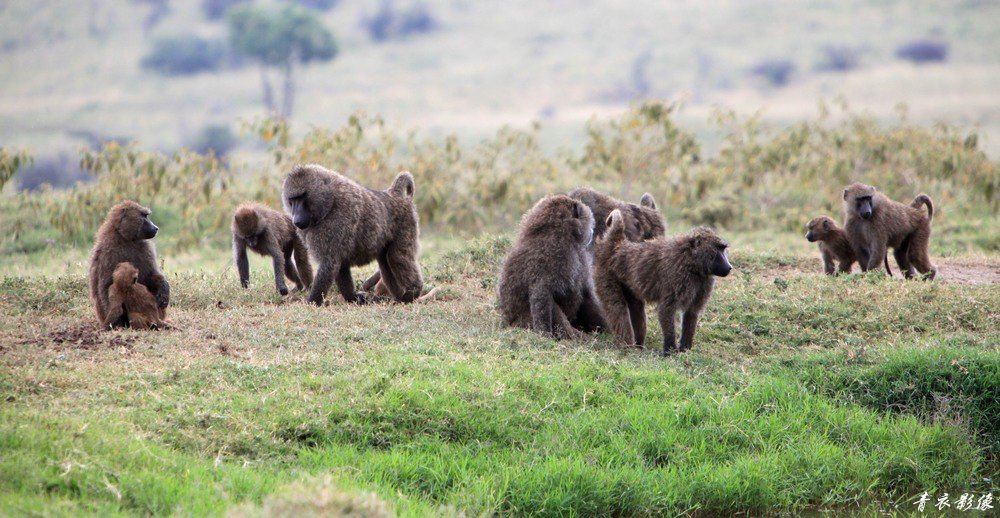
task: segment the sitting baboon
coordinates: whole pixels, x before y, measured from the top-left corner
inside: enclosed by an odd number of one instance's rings
[[[712,230],[705,227],[697,228],[686,235],[670,238],[660,238],[642,242],[632,242],[625,237],[623,215],[617,209],[608,217],[606,235],[598,240],[595,250],[594,283],[612,332],[620,346],[644,345],[646,331],[645,302],[656,302],[659,320],[663,333],[663,354],[667,355],[677,350],[691,349],[699,315],[709,298],[714,285],[714,276],[727,276],[732,268],[726,254],[727,243]],[[675,316],[678,311],[683,312],[681,337],[679,347],[675,346]]]
[[[154,296],[160,309],[164,309],[169,305],[170,288],[166,279],[159,269],[155,248],[151,240],[156,236],[158,229],[149,219],[150,210],[132,201],[123,201],[111,209],[96,234],[95,243],[90,256],[89,273],[89,283],[90,297],[93,302],[98,321],[104,325],[108,311],[108,290],[112,283],[113,272],[120,263],[129,261],[138,271],[138,282],[147,288]],[[126,324],[124,316],[116,322],[111,322],[112,327]]]
[[[895,260],[907,279],[915,275],[914,268],[928,279],[934,279],[937,268],[931,263],[928,252],[932,218],[934,210],[932,200],[925,194],[918,195],[909,206],[889,199],[874,187],[859,183],[854,183],[845,188],[843,194],[845,218],[845,230],[863,272],[878,268],[878,258],[885,256],[889,247],[893,248]],[[919,208],[925,204],[929,210],[926,214]]]
[[[349,267],[367,264],[374,260],[378,262],[380,279],[394,299],[401,302],[411,302],[420,295],[423,281],[417,258],[419,250],[419,222],[413,198],[415,186],[412,175],[408,172],[399,173],[388,190],[382,191],[368,189],[341,175],[317,165],[299,165],[290,172],[283,184],[283,203],[295,226],[300,229],[312,257],[318,264],[308,301],[320,305],[335,279],[342,297],[349,302],[365,303],[365,297],[355,291]]]
[[[659,211],[652,195],[648,193],[643,194],[638,205],[618,200],[590,188],[585,187],[572,190],[567,196],[580,201],[589,207],[593,214],[595,221],[594,235],[596,239],[605,233],[607,216],[615,209],[619,209],[623,215],[626,237],[633,241],[642,241],[665,235],[665,229],[662,215]],[[593,243],[589,248],[593,251]]]
[[[591,211],[586,205],[565,195],[550,195],[541,200],[523,216],[516,241],[502,264],[497,287],[500,310],[507,325],[530,329],[558,338],[574,338],[582,331],[589,332],[606,328],[606,322],[594,292],[591,274],[591,258],[586,246],[592,241],[594,221]]]
[[[108,291],[108,299],[107,314],[103,323],[104,327],[108,328],[119,322],[124,321],[126,327],[138,329],[164,328],[169,326],[165,321],[165,310],[159,307],[154,297],[146,287],[138,282],[139,270],[129,262],[121,262],[115,269],[113,275],[113,281]]]
[[[810,242],[817,242],[824,264],[825,274],[832,275],[839,273],[851,273],[853,263],[857,261],[854,251],[850,244],[846,232],[836,224],[832,218],[824,215],[812,219],[807,225],[806,239]],[[887,253],[884,257],[884,263],[887,274],[892,277],[892,272],[888,264]],[[839,271],[835,267],[834,260],[839,264]]]
[[[231,228],[233,237],[233,253],[241,284],[246,289],[249,285],[249,267],[247,255],[247,247],[260,255],[271,256],[273,265],[276,288],[280,295],[286,295],[288,291],[284,279],[286,275],[300,290],[308,289],[312,281],[312,272],[307,250],[289,216],[259,204],[247,203],[238,207],[235,212]]]

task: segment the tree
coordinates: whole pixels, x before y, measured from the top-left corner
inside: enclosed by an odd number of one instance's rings
[[[260,68],[264,103],[267,109],[283,118],[290,117],[293,108],[295,87],[294,74],[296,64],[306,64],[313,61],[328,61],[334,59],[338,51],[334,37],[312,13],[298,6],[287,5],[281,8],[270,8],[254,6],[244,6],[232,9],[229,16],[230,41],[235,52],[257,62]],[[283,76],[283,97],[280,110],[278,110],[269,76],[269,68],[277,68]]]

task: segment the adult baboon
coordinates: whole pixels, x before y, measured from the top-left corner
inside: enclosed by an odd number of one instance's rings
[[[607,221],[608,231],[597,243],[595,250],[594,282],[610,326],[617,342],[622,345],[644,345],[646,330],[645,302],[656,302],[659,320],[663,333],[663,354],[691,349],[699,315],[709,298],[714,285],[714,276],[727,276],[732,268],[726,254],[727,243],[712,230],[705,227],[698,228],[685,235],[639,242],[630,241],[625,237],[623,216],[618,209],[612,212]],[[675,346],[675,316],[678,311],[682,312],[682,330],[679,348]]]
[[[156,236],[158,229],[149,218],[150,210],[133,201],[123,201],[111,209],[96,234],[94,246],[90,255],[89,276],[90,297],[93,302],[98,321],[104,324],[108,311],[108,290],[113,281],[112,277],[114,271],[121,262],[130,262],[138,271],[138,282],[147,288],[154,296],[159,308],[164,309],[169,305],[170,288],[166,279],[159,269],[155,247],[151,240]],[[124,317],[117,322],[111,322],[112,326],[125,325]]]
[[[825,274],[832,275],[837,273],[834,262],[835,260],[839,265],[839,273],[851,273],[853,263],[857,261],[854,251],[851,246],[846,232],[836,224],[832,218],[824,215],[812,219],[807,225],[806,239],[810,242],[817,242],[824,264]],[[883,258],[887,274],[891,277],[892,273],[888,263],[887,254]]]
[[[843,193],[846,231],[863,272],[877,268],[879,258],[886,254],[889,247],[893,248],[896,262],[907,279],[915,275],[914,268],[928,279],[934,279],[937,269],[930,261],[928,252],[932,218],[934,210],[932,200],[925,194],[918,195],[909,206],[889,199],[874,187],[859,183],[854,183],[845,188]],[[926,214],[919,208],[925,204],[929,210]]]
[[[121,262],[114,270],[112,284],[108,290],[108,299],[107,314],[103,323],[105,328],[109,328],[118,322],[124,321],[126,326],[135,329],[165,328],[169,326],[165,321],[165,310],[159,307],[154,297],[146,287],[138,282],[139,270],[132,264],[128,262]]]
[[[285,276],[294,283],[299,290],[307,289],[312,283],[312,271],[306,247],[296,230],[289,216],[256,203],[245,203],[236,209],[231,227],[234,258],[241,284],[246,289],[249,285],[249,267],[247,255],[247,247],[259,254],[272,257],[276,289],[283,296],[289,292],[284,281]]]
[[[409,303],[420,295],[423,281],[417,258],[419,250],[419,222],[413,198],[415,186],[410,172],[400,172],[388,190],[379,191],[366,188],[339,174],[317,165],[299,165],[290,172],[283,184],[283,203],[295,226],[300,229],[313,259],[319,263],[308,300],[318,305],[322,304],[325,294],[335,280],[342,295],[347,302],[365,303],[364,295],[355,292],[350,267],[365,265],[374,260],[378,262],[380,279],[395,300]]]
[[[515,243],[503,262],[499,276],[497,290],[500,310],[507,325],[530,329],[559,338],[573,338],[581,331],[595,331],[606,327],[606,322],[594,292],[591,274],[591,258],[587,248],[593,237],[593,215],[586,205],[565,195],[550,195],[541,200],[523,216]]]
[[[571,190],[568,196],[582,202],[590,208],[595,220],[595,228],[594,233],[595,239],[604,235],[607,217],[613,210],[617,209],[621,211],[625,227],[625,236],[632,241],[642,241],[665,235],[665,229],[663,219],[653,197],[650,193],[643,194],[638,205],[618,200],[590,188],[584,187]],[[589,248],[593,250],[593,243]]]

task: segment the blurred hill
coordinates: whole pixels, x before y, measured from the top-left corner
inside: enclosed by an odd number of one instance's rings
[[[573,145],[588,118],[621,112],[631,102],[644,97],[685,99],[681,120],[697,133],[707,133],[710,112],[715,104],[749,113],[763,108],[765,120],[780,124],[816,114],[817,100],[844,97],[853,108],[893,117],[898,103],[907,103],[909,118],[926,125],[940,120],[981,128],[981,144],[995,157],[1000,149],[1000,2],[986,1],[663,1],[566,0],[485,2],[445,0],[375,2],[315,0],[299,2],[331,8],[314,12],[335,35],[340,52],[332,62],[306,65],[297,72],[298,92],[292,121],[299,130],[311,125],[336,126],[357,109],[379,114],[396,125],[475,138],[508,123],[518,125],[542,119],[550,145]],[[221,125],[237,130],[239,121],[263,115],[259,69],[225,57],[219,69],[183,76],[161,75],[141,64],[158,39],[191,34],[215,42],[227,41],[226,17],[209,21],[202,0],[9,0],[0,3],[0,143],[49,154],[109,138],[136,139],[146,146],[164,149],[195,145],[197,137]],[[419,12],[423,30],[405,34],[382,31],[374,22],[387,5],[398,13]],[[921,44],[935,45],[921,64]]]

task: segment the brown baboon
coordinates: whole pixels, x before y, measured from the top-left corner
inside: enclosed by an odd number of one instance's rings
[[[657,302],[659,320],[663,333],[663,354],[667,355],[676,350],[683,351],[691,348],[699,315],[709,298],[714,285],[714,276],[727,276],[732,268],[726,254],[727,243],[712,230],[705,227],[697,228],[686,235],[670,238],[662,238],[641,242],[632,242],[625,237],[623,215],[617,209],[608,217],[606,235],[598,240],[595,250],[594,282],[611,329],[618,343],[627,346],[644,344],[646,331],[645,302]],[[682,329],[679,347],[675,347],[675,316],[678,311],[683,312]]]
[[[270,256],[273,264],[276,289],[282,295],[289,293],[284,280],[285,276],[294,283],[299,290],[307,289],[312,281],[312,272],[307,250],[289,216],[259,204],[247,203],[238,207],[234,215],[232,226],[234,259],[243,288],[249,287],[249,267],[247,255],[247,247],[261,255]]]
[[[889,199],[874,187],[854,182],[843,191],[845,219],[845,230],[863,272],[878,268],[878,258],[886,254],[889,247],[893,248],[895,260],[907,279],[913,277],[916,270],[930,280],[936,276],[936,267],[931,263],[928,252],[932,218],[934,210],[931,199],[925,194],[918,195],[909,206]],[[929,210],[926,214],[920,209],[920,205],[926,205]]]
[[[112,284],[108,290],[108,299],[107,314],[103,323],[104,327],[110,327],[117,322],[124,321],[125,326],[138,329],[164,328],[168,326],[165,320],[165,310],[159,307],[154,297],[146,287],[138,282],[139,270],[132,264],[128,262],[121,262],[114,270]]]
[[[90,296],[99,322],[105,323],[108,312],[108,289],[111,285],[113,273],[119,263],[130,262],[138,271],[138,282],[147,288],[154,296],[159,308],[164,309],[169,305],[170,288],[166,279],[159,269],[154,245],[151,240],[156,236],[158,229],[149,219],[150,210],[132,201],[123,201],[111,209],[96,234],[95,243],[90,256],[89,275]],[[112,326],[125,325],[124,315],[118,322],[111,322]]]
[[[585,187],[572,190],[567,196],[579,200],[590,208],[595,220],[595,228],[594,233],[595,239],[601,236],[605,233],[607,216],[615,209],[619,209],[623,215],[626,237],[633,241],[642,241],[665,235],[665,229],[662,215],[659,211],[652,195],[648,193],[643,194],[638,205],[618,200],[590,188]],[[589,248],[593,251],[593,243]]]
[[[387,190],[379,191],[366,188],[339,174],[317,165],[301,165],[294,168],[285,179],[283,187],[283,203],[295,226],[300,229],[313,259],[319,263],[308,300],[318,305],[322,303],[327,291],[335,280],[342,296],[349,302],[365,303],[365,296],[355,291],[349,267],[367,264],[374,260],[378,262],[380,279],[394,299],[401,302],[411,302],[420,295],[423,281],[417,258],[419,250],[419,222],[413,198],[415,186],[412,174],[402,171]]]
[[[851,273],[853,263],[857,261],[854,251],[850,244],[846,232],[836,224],[832,218],[824,215],[812,219],[807,225],[806,239],[810,242],[817,242],[823,259],[825,274],[832,275],[838,273],[834,261],[839,264],[839,273]],[[892,272],[889,266],[886,253],[884,257],[884,263],[887,274],[891,277]]]
[[[542,199],[523,216],[516,241],[504,261],[500,271],[497,289],[500,310],[507,325],[531,329],[558,338],[573,338],[581,331],[589,332],[606,328],[606,322],[594,292],[591,274],[591,258],[587,248],[593,237],[593,215],[586,205],[565,195],[551,195]]]

